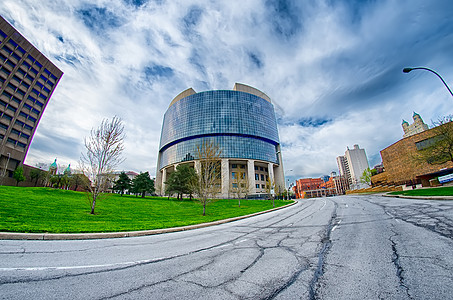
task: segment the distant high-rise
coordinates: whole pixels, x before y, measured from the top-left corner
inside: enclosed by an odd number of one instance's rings
[[[345,176],[351,189],[355,189],[364,188],[368,185],[361,183],[360,179],[365,169],[369,168],[367,157],[364,149],[360,149],[358,145],[356,144],[353,149],[347,149],[344,156],[337,157],[337,162],[341,176]]]
[[[403,132],[404,130],[403,138],[414,135],[421,132],[425,131],[429,129],[428,125],[424,123],[421,117],[418,113],[414,112],[413,115],[413,120],[414,120],[413,124],[409,124],[407,121],[403,120],[402,124]]]
[[[13,27],[5,19],[0,16],[0,180],[4,177],[11,177],[13,172],[24,160],[38,124],[53,92],[64,72],[59,69],[28,41]]]

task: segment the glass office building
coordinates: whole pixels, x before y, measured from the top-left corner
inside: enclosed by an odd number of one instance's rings
[[[165,181],[169,174],[174,171],[177,165],[182,163],[193,165],[197,170],[197,146],[201,146],[205,142],[212,143],[219,146],[222,167],[221,182],[221,197],[231,197],[231,191],[238,183],[234,180],[239,177],[247,178],[248,194],[256,194],[265,193],[266,182],[271,181],[284,188],[283,169],[281,163],[281,154],[276,120],[273,106],[269,97],[260,91],[249,86],[236,83],[233,90],[222,90],[208,91],[197,93],[191,88],[183,92],[173,99],[164,117],[160,142],[156,180],[157,189],[162,195],[165,190]]]

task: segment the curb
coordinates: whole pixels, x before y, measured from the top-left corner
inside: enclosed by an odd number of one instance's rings
[[[417,196],[399,195],[395,195],[385,194],[381,196],[388,197],[400,198],[409,199],[430,200],[453,200],[453,196]]]
[[[0,232],[0,240],[77,240],[100,239],[135,237],[160,234],[183,231],[207,227],[218,225],[244,219],[263,214],[289,207],[298,203],[296,200],[294,202],[286,205],[268,210],[255,213],[248,215],[230,218],[211,222],[185,226],[141,231],[119,232],[95,233],[75,233],[71,234],[43,233],[27,233],[5,232]]]

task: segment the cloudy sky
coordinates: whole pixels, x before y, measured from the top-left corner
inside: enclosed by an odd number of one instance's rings
[[[62,70],[64,74],[40,122],[26,159],[26,164],[51,163],[56,156],[60,165],[76,165],[83,150],[83,138],[104,119],[117,115],[123,119],[127,136],[124,162],[119,169],[149,172],[155,174],[160,133],[163,116],[171,100],[182,91],[190,87],[198,92],[215,89],[232,89],[235,82],[245,83],[259,89],[271,97],[277,114],[285,173],[292,178],[315,177],[337,171],[336,158],[355,144],[365,149],[371,167],[381,162],[380,151],[403,137],[402,118],[412,123],[412,112],[418,112],[429,125],[440,117],[453,113],[453,99],[441,81],[432,73],[420,70],[402,74],[403,67],[425,66],[436,70],[453,86],[453,0],[404,0],[382,1],[322,0],[315,1],[267,0],[219,1],[171,0],[2,0],[0,14]]]

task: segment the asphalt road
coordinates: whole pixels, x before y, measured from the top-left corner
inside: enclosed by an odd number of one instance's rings
[[[285,209],[243,220],[216,226],[188,231],[143,237],[77,241],[34,241],[0,240],[0,299],[309,299],[452,299],[453,292],[453,201],[436,201],[387,198],[376,196],[343,196],[306,200]]]

